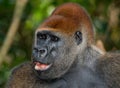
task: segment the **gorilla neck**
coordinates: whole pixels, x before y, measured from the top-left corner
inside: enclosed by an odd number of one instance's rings
[[[92,69],[93,71],[95,68],[95,64],[96,66],[95,61],[101,57],[104,53],[105,52],[103,52],[93,45],[86,47],[84,51],[84,53],[83,51],[80,55],[79,53],[77,59],[78,59],[78,63],[79,65],[83,65],[88,67]]]
[[[99,50],[94,46],[89,46],[85,48],[84,52],[80,53],[79,54],[69,70],[63,77],[63,78],[69,82],[66,82],[70,85],[69,88],[76,88],[74,87],[70,87],[74,85],[79,85],[80,88],[107,88],[103,79],[103,78],[100,77],[100,75],[97,75],[96,68],[95,69],[96,65],[96,60],[98,60],[104,53]],[[92,85],[94,84],[95,86],[93,87]],[[72,81],[69,81],[70,80]],[[78,82],[80,83],[77,83]]]

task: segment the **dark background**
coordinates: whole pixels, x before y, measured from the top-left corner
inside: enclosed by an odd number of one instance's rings
[[[22,13],[21,20],[18,27],[12,42],[9,49],[8,48],[8,52],[6,53],[4,58],[0,56],[0,59],[6,59],[0,63],[0,88],[4,88],[4,86],[7,80],[10,73],[10,70],[17,65],[23,62],[31,59],[31,52],[33,37],[35,29],[40,25],[43,20],[48,17],[51,13],[57,6],[66,2],[75,2],[81,5],[86,9],[90,16],[92,20],[93,24],[95,28],[96,34],[96,45],[100,48],[105,51],[115,51],[120,49],[120,0],[29,0],[26,5]],[[13,20],[13,17],[15,9],[16,1],[18,0],[0,0],[0,49],[2,48],[7,34],[10,29],[11,24]],[[24,3],[23,0],[21,0],[21,3]]]

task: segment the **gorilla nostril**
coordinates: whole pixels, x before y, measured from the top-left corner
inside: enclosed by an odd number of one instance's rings
[[[33,56],[36,57],[45,57],[47,54],[47,48],[40,48],[38,47],[36,48],[37,47],[33,48]]]
[[[45,48],[41,49],[38,49],[39,55],[43,57],[46,56],[47,52],[47,49]]]
[[[46,52],[45,49],[43,49],[39,50],[40,53],[43,54]]]

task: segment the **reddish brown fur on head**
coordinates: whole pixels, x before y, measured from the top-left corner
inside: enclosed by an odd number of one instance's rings
[[[66,35],[70,36],[76,32],[77,31],[81,31],[83,28],[83,31],[85,31],[88,37],[89,42],[92,42],[94,38],[94,34],[92,25],[91,21],[89,17],[83,8],[78,5],[79,4],[71,3],[68,3],[64,4],[55,9],[51,16],[40,26],[40,30],[44,28],[45,31],[45,29],[47,30],[58,31],[63,33],[64,34],[68,34]]]

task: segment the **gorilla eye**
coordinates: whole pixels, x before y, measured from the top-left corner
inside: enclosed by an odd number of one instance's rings
[[[47,39],[47,35],[45,34],[38,33],[37,36],[37,38],[41,39],[45,39],[43,40]]]
[[[75,38],[78,46],[82,41],[82,33],[79,31],[78,30],[75,34]]]
[[[57,42],[58,40],[59,42],[59,38],[55,36],[51,36],[51,41]]]

